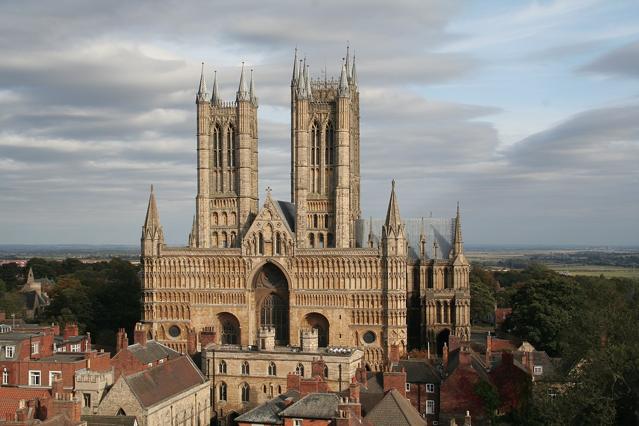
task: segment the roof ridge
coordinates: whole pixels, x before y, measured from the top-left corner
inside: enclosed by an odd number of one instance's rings
[[[406,415],[400,404],[402,402],[398,399],[397,395],[401,396],[401,394],[394,388],[392,388],[390,392],[389,392],[392,396],[400,412],[408,424],[412,424],[410,420]]]

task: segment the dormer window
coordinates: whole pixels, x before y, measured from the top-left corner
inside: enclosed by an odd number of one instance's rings
[[[15,346],[6,346],[5,349],[5,357],[8,358],[13,358],[15,354]]]

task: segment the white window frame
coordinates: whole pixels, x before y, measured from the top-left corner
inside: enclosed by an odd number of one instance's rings
[[[6,346],[5,349],[5,357],[8,358],[14,358],[15,354],[15,346]]]
[[[62,378],[62,372],[60,371],[50,371],[49,374],[49,386],[53,386],[53,381],[55,377],[56,376],[60,376],[58,377]]]
[[[427,383],[426,386],[426,392],[429,393],[434,393],[435,391],[435,385],[432,383]]]
[[[427,400],[426,403],[425,413],[428,414],[435,414],[435,400]]]
[[[39,342],[32,342],[31,345],[31,354],[39,354]]]
[[[303,419],[293,419],[293,426],[302,426],[303,424]]]
[[[411,384],[409,383],[405,383],[405,390],[406,392],[410,392],[411,388]]]
[[[542,375],[543,373],[543,366],[539,365],[535,365],[533,368],[533,374],[536,375]]]
[[[70,352],[81,352],[81,344],[72,344],[74,345],[70,345]]]
[[[8,368],[3,368],[2,375],[2,383],[3,385],[7,385],[9,380],[9,373],[7,369]]]
[[[29,382],[29,386],[42,386],[42,377],[41,370],[29,370],[28,372]],[[38,380],[38,381],[37,385],[33,380],[36,376]],[[36,375],[37,372],[37,377]]]

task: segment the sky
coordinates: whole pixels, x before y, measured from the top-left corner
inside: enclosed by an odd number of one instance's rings
[[[185,245],[195,209],[196,181],[195,96],[203,60],[209,84],[216,69],[223,99],[234,100],[242,61],[253,70],[259,105],[259,179],[261,200],[268,185],[278,199],[289,200],[290,84],[294,48],[307,58],[312,77],[338,76],[347,42],[356,56],[361,108],[362,216],[384,217],[392,179],[396,179],[401,214],[405,217],[452,217],[460,201],[465,244],[639,245],[639,6],[635,0],[478,1],[434,0],[363,1],[299,0],[294,2],[258,1],[0,1],[0,244],[138,244],[151,183],[154,187],[167,243]]]

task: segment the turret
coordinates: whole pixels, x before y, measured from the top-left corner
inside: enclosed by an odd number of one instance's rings
[[[419,246],[420,254],[420,258],[425,259],[427,258],[426,251],[426,247],[427,241],[425,229],[424,224],[424,220],[422,217],[421,222],[420,235]]]
[[[164,242],[164,237],[162,228],[159,217],[153,186],[152,185],[150,194],[145,222],[142,228],[141,245],[141,253],[143,257],[154,256],[158,256],[160,253],[160,249]]]
[[[395,182],[393,179],[392,184],[392,188],[385,223],[382,229],[382,240],[383,252],[385,256],[406,256],[407,252],[407,242],[406,242],[404,226],[401,221],[398,203],[395,191]]]
[[[189,247],[196,247],[197,235],[196,217],[194,214],[191,231],[189,234]]]

